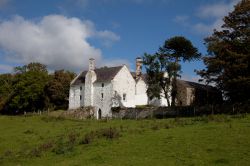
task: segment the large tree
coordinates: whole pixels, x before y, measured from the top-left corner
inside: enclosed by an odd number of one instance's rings
[[[200,54],[198,51],[189,40],[182,36],[176,36],[166,40],[162,47],[160,47],[158,52],[153,55],[147,54],[144,55],[144,65],[146,69],[147,74],[147,78],[148,88],[147,93],[150,98],[157,97],[158,99],[163,92],[168,102],[168,105],[170,105],[170,98],[172,101],[171,106],[175,106],[175,104],[177,93],[177,77],[180,77],[181,67],[180,62],[182,61],[186,62],[187,61],[191,61],[199,58]]]
[[[8,113],[20,113],[25,111],[29,112],[30,111],[42,110],[44,108],[45,102],[45,96],[44,89],[49,79],[48,73],[45,65],[38,63],[31,63],[29,64],[24,66],[16,67],[15,70],[14,78],[14,82],[12,86],[12,92],[11,99],[9,100],[7,105],[8,107],[7,111],[11,111]]]
[[[68,99],[69,95],[70,83],[76,75],[72,72],[61,70],[57,70],[59,71],[55,71],[53,75],[51,75],[52,79],[50,80],[46,86],[46,96],[48,97],[50,105],[56,109],[67,109],[68,105]]]
[[[250,76],[250,70],[249,66],[250,58],[250,0],[243,0],[236,5],[234,10],[229,15],[224,18],[224,23],[222,26],[222,30],[218,31],[216,29],[212,35],[205,39],[205,43],[209,54],[208,56],[204,57],[204,62],[207,68],[197,72],[207,83],[215,83],[217,87],[223,91],[225,96],[231,102],[243,102],[249,100]]]
[[[162,94],[166,99],[169,107],[172,104],[170,103],[171,97],[171,79],[173,75],[173,69],[174,65],[166,58],[162,55],[157,53],[153,55],[152,55],[145,53],[143,58],[143,62],[146,70],[147,75],[146,78],[147,86],[148,84],[147,93],[148,97],[152,100],[154,98],[158,98],[158,99],[162,97]]]
[[[190,40],[189,40],[182,36],[175,36],[177,37],[173,37],[165,41],[164,45],[159,49],[159,54],[164,55],[164,57],[168,59],[168,61],[173,62],[171,63],[172,73],[173,71],[172,88],[171,94],[172,100],[172,106],[175,106],[175,104],[177,93],[177,77],[179,77],[180,76],[181,68],[180,62],[182,61],[184,62],[188,61],[189,62],[200,58],[200,56],[201,56],[196,47],[194,47]]]

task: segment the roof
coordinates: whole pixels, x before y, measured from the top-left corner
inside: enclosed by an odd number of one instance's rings
[[[215,90],[215,87],[208,85],[206,85],[194,82],[187,81],[183,80],[179,80],[178,78],[177,83],[177,87],[178,85],[186,87],[199,89],[204,90]]]
[[[96,74],[97,78],[98,79],[94,82],[104,82],[111,81],[113,79],[123,66],[118,66],[114,67],[107,67],[97,68],[94,70]],[[77,78],[73,81],[71,85],[78,85],[84,83],[85,83],[85,77],[88,71],[84,71],[80,73]]]
[[[147,75],[142,73],[140,76],[141,79],[145,81],[146,76]],[[136,72],[130,72],[133,78],[136,80]]]

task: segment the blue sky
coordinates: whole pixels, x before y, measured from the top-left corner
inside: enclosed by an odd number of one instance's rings
[[[10,72],[13,66],[22,65],[34,61],[46,64],[50,70],[59,69],[66,69],[78,72],[87,68],[89,58],[94,57],[98,66],[113,66],[123,64],[128,64],[133,71],[135,65],[134,61],[137,56],[142,56],[144,52],[151,53],[156,52],[166,39],[179,35],[184,36],[190,40],[199,50],[205,56],[206,50],[202,40],[211,33],[214,28],[219,29],[222,24],[222,18],[229,12],[233,10],[233,6],[240,0],[142,0],[35,0],[0,0],[0,73]],[[198,79],[193,69],[201,69],[205,67],[201,61],[182,64],[182,78],[195,81]]]

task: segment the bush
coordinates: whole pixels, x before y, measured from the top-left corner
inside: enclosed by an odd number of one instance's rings
[[[92,132],[90,132],[86,134],[85,134],[84,138],[80,141],[80,144],[89,144],[93,142],[96,136],[96,132],[90,131]]]
[[[108,139],[114,139],[120,137],[120,132],[115,128],[109,127],[111,128],[102,129],[99,131],[100,135]]]

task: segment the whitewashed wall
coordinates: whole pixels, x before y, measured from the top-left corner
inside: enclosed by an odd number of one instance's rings
[[[97,82],[99,83],[94,83],[94,106],[96,109],[96,118],[97,116],[97,112],[100,108],[101,110],[102,117],[110,117],[112,116],[111,111],[112,100],[111,99],[113,94],[112,93],[112,86],[111,82]],[[104,87],[102,87],[102,83],[104,83]],[[102,99],[102,95],[103,93],[103,97]]]
[[[84,100],[84,106],[93,106],[94,102],[94,89],[93,84],[96,80],[97,79],[96,74],[94,71],[88,71],[85,78],[85,85]]]
[[[78,108],[83,105],[80,100],[80,95],[82,95],[82,99],[83,99],[83,95],[81,93],[83,92],[80,90],[80,86],[82,86],[83,90],[84,89],[84,85],[73,85],[75,86],[71,86],[70,88],[69,97],[69,109],[73,109]]]
[[[135,97],[135,105],[147,105],[148,103],[148,98],[146,93],[147,87],[146,82],[141,79],[140,79],[136,82]]]
[[[113,93],[117,92],[117,95],[119,95],[121,99],[121,104],[125,107],[135,107],[135,81],[127,67],[124,65],[123,67],[118,73],[115,77],[112,82],[113,86]],[[126,94],[126,99],[124,102],[123,98],[123,94]]]

